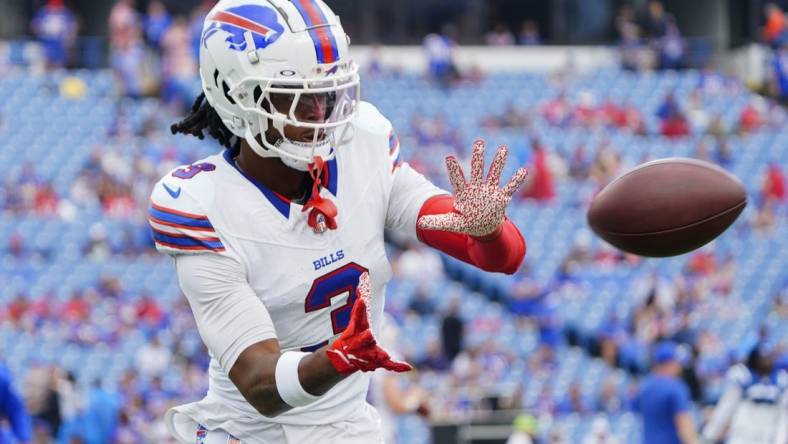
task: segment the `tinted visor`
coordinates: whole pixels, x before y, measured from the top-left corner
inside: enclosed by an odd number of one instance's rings
[[[272,86],[269,91],[268,98],[272,111],[286,115],[291,120],[295,122],[314,123],[332,123],[341,121],[351,116],[357,105],[358,97],[358,84],[352,84],[342,85],[331,88],[327,87],[331,85],[310,84],[306,91],[317,90],[319,92],[305,92],[302,88],[290,86]]]

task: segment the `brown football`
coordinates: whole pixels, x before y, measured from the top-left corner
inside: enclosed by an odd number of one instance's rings
[[[745,188],[738,179],[718,166],[699,160],[683,158],[666,158],[645,163],[631,170],[614,180],[599,192],[592,202],[587,215],[589,225],[595,233],[612,245],[624,251],[643,256],[662,257],[679,255],[701,247],[721,234],[735,221],[746,205],[747,200]]]

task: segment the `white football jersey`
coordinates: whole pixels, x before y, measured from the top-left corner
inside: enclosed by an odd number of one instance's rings
[[[775,372],[768,377],[760,377],[754,374],[744,364],[739,364],[728,370],[726,388],[712,415],[704,431],[704,435],[711,441],[718,438],[727,428],[725,444],[786,444],[788,423],[788,373],[781,371]]]
[[[352,124],[353,140],[339,148],[335,159],[327,163],[321,196],[331,199],[338,208],[338,229],[317,233],[307,224],[307,212],[302,212],[302,205],[291,202],[247,177],[235,164],[230,149],[169,173],[156,184],[151,197],[149,218],[158,251],[175,256],[200,253],[232,258],[253,291],[255,308],[262,310],[255,326],[237,320],[239,313],[202,305],[222,302],[197,300],[184,289],[194,312],[199,330],[211,354],[209,393],[204,400],[175,409],[210,429],[221,428],[245,441],[255,442],[255,432],[275,424],[318,425],[344,420],[364,409],[370,374],[358,372],[343,380],[313,404],[293,409],[272,419],[261,416],[242,396],[227,376],[239,354],[252,343],[276,337],[282,350],[314,350],[336,339],[348,324],[359,276],[369,270],[372,287],[371,325],[374,330],[380,321],[385,299],[385,287],[392,274],[383,243],[385,227],[415,237],[416,219],[423,203],[432,196],[445,193],[400,160],[399,142],[389,122],[371,105],[363,102]]]

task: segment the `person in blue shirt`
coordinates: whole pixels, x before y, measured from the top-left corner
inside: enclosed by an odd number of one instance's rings
[[[677,343],[666,341],[658,344],[655,349],[653,360],[654,364],[651,372],[642,382],[633,403],[634,410],[642,417],[643,425],[643,444],[698,444],[697,430],[691,414],[690,394],[687,385],[679,377],[682,370]]]
[[[63,68],[66,64],[70,49],[73,45],[77,34],[77,21],[72,12],[64,5],[63,0],[48,0],[46,4],[36,12],[31,25],[34,32],[43,46],[49,68]]]
[[[14,442],[20,442],[25,443],[31,441],[32,435],[32,429],[31,420],[27,413],[23,403],[21,399],[12,386],[10,373],[0,362],[0,444],[8,444]],[[4,421],[10,425],[10,429],[3,426]]]

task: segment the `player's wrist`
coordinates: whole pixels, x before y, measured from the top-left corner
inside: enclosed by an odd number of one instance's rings
[[[290,351],[286,351],[280,355],[275,368],[275,382],[280,398],[288,405],[292,407],[299,407],[307,405],[319,399],[319,396],[309,393],[303,386],[300,379],[299,370],[300,363],[309,353]]]
[[[348,358],[346,352],[340,348],[336,348],[332,347],[325,350],[325,355],[333,368],[339,375],[346,376],[354,373],[359,370]]]
[[[505,218],[494,230],[487,234],[478,236],[471,235],[470,237],[476,241],[484,243],[494,241],[500,237],[503,232],[504,222],[505,224]]]

